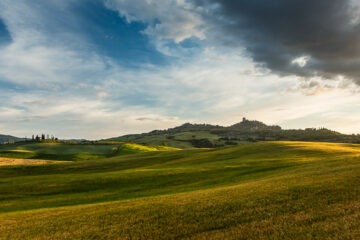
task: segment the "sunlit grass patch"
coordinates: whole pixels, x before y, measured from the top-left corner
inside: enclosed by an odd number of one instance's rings
[[[360,154],[360,145],[358,144],[334,143],[314,142],[278,142],[280,143],[284,143],[288,146],[291,146],[306,149],[311,149],[318,150],[326,152],[335,152],[337,153],[341,152],[345,153],[356,154],[356,153]]]
[[[25,165],[41,165],[52,164],[65,163],[67,162],[61,161],[44,160],[28,159],[24,159],[6,158],[0,157],[0,166],[6,166]]]
[[[162,151],[172,151],[179,150],[181,149],[171,147],[163,146],[147,146],[134,143],[125,143],[118,147],[118,154],[133,153],[145,152]]]

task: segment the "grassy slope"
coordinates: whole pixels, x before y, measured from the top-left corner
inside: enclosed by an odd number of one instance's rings
[[[0,157],[11,158],[36,159],[55,160],[69,160],[73,161],[101,159],[132,153],[144,152],[176,150],[178,149],[162,146],[149,147],[136,144],[134,143],[104,142],[102,143],[90,144],[50,143],[21,143],[6,145],[0,145]]]
[[[167,133],[157,135],[141,136],[133,135],[120,137],[116,138],[112,138],[113,141],[133,142],[146,145],[152,146],[165,145],[171,147],[186,149],[193,148],[195,147],[189,142],[192,140],[207,139],[214,144],[220,144],[219,137],[218,135],[212,134],[208,132],[202,131],[196,131],[194,132],[183,132],[171,134],[165,134]]]
[[[171,239],[175,238],[198,239],[306,239],[314,238],[341,239],[356,239],[360,237],[360,145],[318,143],[270,142],[266,143],[246,144],[230,148],[206,150],[188,150],[169,152],[149,152],[100,160],[76,162],[63,165],[54,165],[23,167],[0,167],[0,239],[155,239]]]
[[[31,159],[39,159],[62,160],[83,160],[101,158],[111,155],[117,150],[113,149],[121,145],[117,144],[112,145],[108,144],[101,145],[81,144],[48,143],[16,143],[18,144],[2,145],[0,147],[0,157],[20,158]]]

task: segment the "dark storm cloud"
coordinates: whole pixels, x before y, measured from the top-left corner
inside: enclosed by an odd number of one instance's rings
[[[339,75],[343,75],[354,80],[358,84],[360,84],[360,23],[355,21],[355,17],[359,15],[359,11],[352,5],[350,0],[221,0],[195,0],[195,4],[207,9],[208,16],[215,20],[220,30],[214,30],[219,31],[226,37],[226,44],[244,46],[255,62],[259,63],[281,75],[297,74],[303,76],[312,76],[317,75],[330,78]],[[294,64],[293,59],[308,55],[310,59],[304,67],[299,64]]]

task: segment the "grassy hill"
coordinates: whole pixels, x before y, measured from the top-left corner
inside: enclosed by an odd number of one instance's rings
[[[25,141],[23,140],[25,139],[16,137],[9,135],[4,135],[0,134],[0,144],[6,143],[10,143],[8,142],[12,143],[14,142]]]
[[[360,239],[360,145],[347,144],[291,142],[260,142],[258,143],[242,143],[237,146],[213,149],[196,149],[173,151],[150,151],[134,154],[118,155],[107,151],[112,149],[113,145],[101,146],[99,157],[89,160],[72,161],[65,164],[26,166],[10,166],[0,167],[0,239]],[[59,147],[70,148],[75,146],[67,145]]]
[[[316,129],[314,128],[308,128],[303,130],[299,129],[283,129],[279,126],[270,126],[258,121],[244,119],[240,122],[228,127],[224,127],[216,125],[202,124],[194,124],[186,123],[177,127],[164,130],[155,130],[148,133],[127,135],[109,139],[113,141],[132,142],[145,145],[161,145],[182,148],[208,148],[228,146],[234,145],[245,142],[268,141],[312,141],[331,142],[354,143],[360,143],[360,135],[350,135],[342,134],[338,132],[323,128]]]
[[[75,161],[101,159],[135,153],[144,152],[178,150],[175,148],[160,146],[152,146],[154,147],[145,146],[134,143],[110,142],[94,142],[92,143],[88,142],[82,143],[60,142],[18,142],[20,143],[12,144],[0,145],[0,158],[40,159],[51,160]]]

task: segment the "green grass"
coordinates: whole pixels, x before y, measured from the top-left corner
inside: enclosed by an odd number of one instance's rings
[[[138,153],[145,152],[164,151],[172,151],[179,150],[181,149],[164,146],[146,146],[134,143],[125,143],[118,147],[116,154],[117,155],[122,155],[128,153]]]
[[[360,239],[360,145],[317,143],[289,142],[268,142],[242,145],[217,149],[198,149],[175,151],[157,151],[141,146],[129,145],[125,151],[135,150],[143,153],[116,155],[84,161],[76,161],[66,164],[59,164],[36,166],[9,166],[0,168],[0,239]]]
[[[120,144],[113,145],[105,144],[101,145],[95,144],[76,144],[54,143],[16,143],[18,144],[2,145],[0,147],[0,157],[20,158],[31,159],[37,159],[60,160],[83,160],[103,158],[109,156],[110,156],[115,152],[114,148],[120,146]]]
[[[21,143],[6,145],[0,145],[0,157],[12,158],[33,159],[58,160],[73,160],[71,161],[102,159],[122,155],[142,152],[157,151],[162,151],[179,150],[177,149],[168,147],[160,146],[149,147],[131,143],[106,142],[92,144],[88,143],[85,144],[81,143]]]
[[[223,143],[219,140],[219,136],[205,131],[193,131],[189,132],[182,132],[171,134],[163,134],[143,136],[132,135],[123,137],[115,138],[111,140],[125,142],[132,142],[150,146],[166,146],[176,148],[185,149],[189,149],[194,148],[190,141],[192,140],[207,139],[214,144],[219,144]]]

